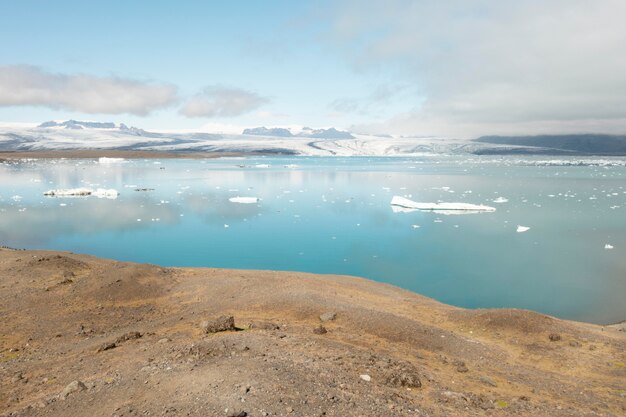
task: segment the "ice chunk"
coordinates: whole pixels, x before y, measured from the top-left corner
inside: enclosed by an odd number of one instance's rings
[[[499,197],[495,199],[492,201],[495,203],[501,204],[499,203],[505,203],[509,201],[507,198],[503,197]]]
[[[615,247],[613,246],[612,245],[607,243],[606,245],[605,243],[604,249],[608,249],[606,250],[612,249]]]
[[[100,198],[115,199],[117,198],[119,194],[117,190],[113,189],[105,189],[99,188],[92,192],[92,195],[97,197]]]
[[[50,190],[44,193],[45,196],[56,197],[69,197],[84,196],[88,196],[93,193],[93,189],[87,188],[76,188],[72,189],[60,189]]]
[[[95,190],[90,188],[76,188],[72,189],[60,189],[50,190],[44,193],[45,196],[54,197],[76,197],[95,196],[99,198],[104,198],[115,199],[119,194],[117,190],[113,189],[105,189],[99,188]]]
[[[397,206],[409,209],[437,211],[448,211],[491,212],[496,211],[495,207],[465,203],[425,203],[415,202],[404,197],[398,196],[394,196],[391,201],[391,206]]]
[[[235,203],[248,204],[252,204],[257,203],[259,199],[256,197],[244,197],[236,196],[238,197],[233,197],[229,198],[229,201]]]
[[[527,231],[531,228],[529,227],[518,225],[516,231],[518,233],[522,233]]]
[[[125,159],[123,158],[118,158],[104,157],[100,157],[98,160],[98,162],[102,164],[115,163],[119,163],[125,161]]]

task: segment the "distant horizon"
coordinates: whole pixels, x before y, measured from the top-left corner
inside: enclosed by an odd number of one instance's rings
[[[244,130],[257,128],[278,129],[286,129],[291,131],[294,135],[307,128],[314,129],[336,129],[342,132],[347,132],[362,136],[399,138],[428,138],[445,140],[450,139],[460,139],[471,140],[483,137],[497,136],[508,137],[559,136],[583,136],[588,135],[611,136],[626,136],[626,129],[622,132],[582,131],[543,133],[526,133],[504,134],[490,133],[468,136],[443,136],[423,134],[405,134],[401,135],[388,133],[367,134],[355,132],[349,129],[331,125],[325,126],[285,125],[251,125],[245,126],[209,124],[195,128],[153,128],[146,126],[134,125],[111,118],[105,118],[95,119],[83,119],[65,118],[53,119],[35,122],[14,122],[0,121],[0,128],[36,128],[44,123],[53,121],[59,123],[67,122],[72,120],[78,122],[109,123],[114,123],[117,129],[122,123],[130,128],[136,128],[150,132],[166,134],[202,133],[233,135],[244,135]]]

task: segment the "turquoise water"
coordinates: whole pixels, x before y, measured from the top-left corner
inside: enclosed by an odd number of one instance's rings
[[[602,323],[626,320],[626,166],[543,166],[537,159],[479,157],[383,158],[298,158],[278,157],[210,160],[134,160],[104,165],[92,160],[45,160],[0,164],[0,244],[16,247],[58,249],[122,260],[173,266],[194,266],[303,271],[361,276],[394,284],[450,304],[466,307],[509,307],[526,308],[565,318]],[[394,194],[425,202],[442,201],[486,204],[498,208],[495,213],[444,215],[431,212],[394,213],[389,203]],[[117,199],[43,197],[47,189],[85,187],[115,188],[121,193]],[[259,204],[232,204],[228,199],[235,196],[259,196]],[[530,227],[526,233],[516,233],[517,224]],[[500,196],[509,202],[493,203]],[[150,191],[135,191],[135,188],[154,188]]]

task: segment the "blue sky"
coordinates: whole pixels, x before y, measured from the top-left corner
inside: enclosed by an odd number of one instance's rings
[[[496,1],[345,0],[327,1],[109,1],[105,2],[0,0],[4,18],[0,30],[0,122],[31,122],[68,118],[123,122],[144,128],[221,130],[227,125],[239,127],[300,125],[348,128],[356,132],[452,136],[504,133],[599,132],[624,133],[626,114],[626,63],[621,57],[626,46],[626,31],[620,17],[626,15],[626,2],[618,0]]]
[[[13,106],[0,108],[0,119],[6,121],[37,121],[51,119],[79,118],[123,120],[133,124],[158,128],[193,128],[208,123],[251,125],[266,124],[287,124],[320,126],[331,125],[346,126],[358,120],[355,116],[343,117],[330,106],[336,99],[361,95],[385,81],[385,75],[380,73],[356,74],[348,63],[322,40],[327,22],[318,17],[326,6],[323,2],[317,3],[286,1],[171,2],[167,1],[117,1],[86,4],[78,1],[45,2],[37,1],[7,2],[3,4],[3,13],[7,18],[0,27],[0,65],[30,64],[50,73],[83,74],[105,77],[113,76],[158,83],[163,82],[175,85],[182,100],[199,92],[207,86],[242,89],[268,99],[260,107],[239,116],[187,118],[178,114],[176,105],[158,110],[145,117],[126,114],[117,115],[87,114],[78,111],[56,110],[41,106]]]

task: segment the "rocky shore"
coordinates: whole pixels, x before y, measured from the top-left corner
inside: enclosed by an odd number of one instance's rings
[[[166,268],[105,260],[83,255],[43,251],[0,250],[0,416],[470,416],[626,416],[626,336],[624,325],[602,326],[561,320],[527,311],[505,309],[491,310],[468,310],[452,307],[395,287],[358,278],[285,272]]]

